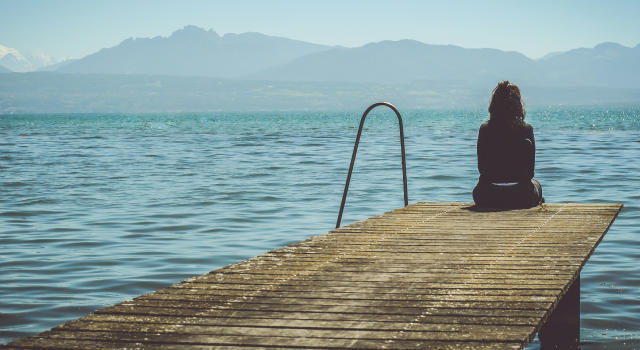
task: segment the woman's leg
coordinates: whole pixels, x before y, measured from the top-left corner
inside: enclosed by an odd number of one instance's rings
[[[499,202],[495,199],[497,199],[496,193],[493,190],[493,186],[486,184],[482,184],[478,183],[473,191],[473,198],[476,205],[482,207],[494,207],[499,206]]]
[[[501,186],[489,184],[478,184],[473,191],[473,198],[476,205],[483,207],[521,208],[528,208],[537,206],[541,201],[545,202],[542,196],[542,189],[538,181],[534,179],[529,183],[523,183],[512,186]]]

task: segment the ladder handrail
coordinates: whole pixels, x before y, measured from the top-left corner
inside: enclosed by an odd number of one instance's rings
[[[349,185],[355,161],[357,151],[365,119],[370,111],[379,106],[386,106],[392,109],[398,117],[399,125],[401,148],[402,162],[403,178],[404,198],[405,206],[409,205],[408,204],[407,180],[406,169],[406,163],[404,138],[402,118],[398,110],[391,103],[385,102],[379,102],[370,106],[364,113],[361,120],[357,136],[355,143],[351,161],[339,213],[337,221],[336,228],[339,228],[346,200]]]

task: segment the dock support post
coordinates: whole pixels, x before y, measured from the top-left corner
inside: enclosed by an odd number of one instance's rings
[[[552,313],[547,321],[541,328],[538,334],[542,349],[559,348],[578,348],[580,340],[580,276],[578,276],[567,292],[562,298],[557,307]]]

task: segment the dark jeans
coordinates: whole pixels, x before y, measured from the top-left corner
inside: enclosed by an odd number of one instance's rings
[[[536,206],[541,202],[544,203],[544,198],[542,195],[542,189],[540,184],[536,179],[532,179],[531,182],[520,183],[512,186],[504,186],[494,185],[490,183],[478,183],[473,192],[473,198],[476,205],[483,207],[518,208],[528,208]]]

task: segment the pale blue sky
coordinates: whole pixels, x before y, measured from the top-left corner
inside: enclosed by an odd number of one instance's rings
[[[517,51],[535,59],[553,51],[565,51],[580,47],[592,47],[601,42],[615,42],[632,47],[640,43],[640,1],[514,1],[413,1],[352,1],[342,0],[302,1],[273,0],[265,1],[238,0],[216,1],[138,1],[134,0],[86,1],[18,1],[0,0],[0,45],[16,48],[22,52],[37,50],[55,57],[69,56],[80,57],[117,44],[129,37],[143,37],[168,36],[174,31],[188,24],[215,30],[218,34],[256,32],[322,44],[352,47],[384,40],[414,39],[429,44],[451,44],[469,48],[492,48]]]

